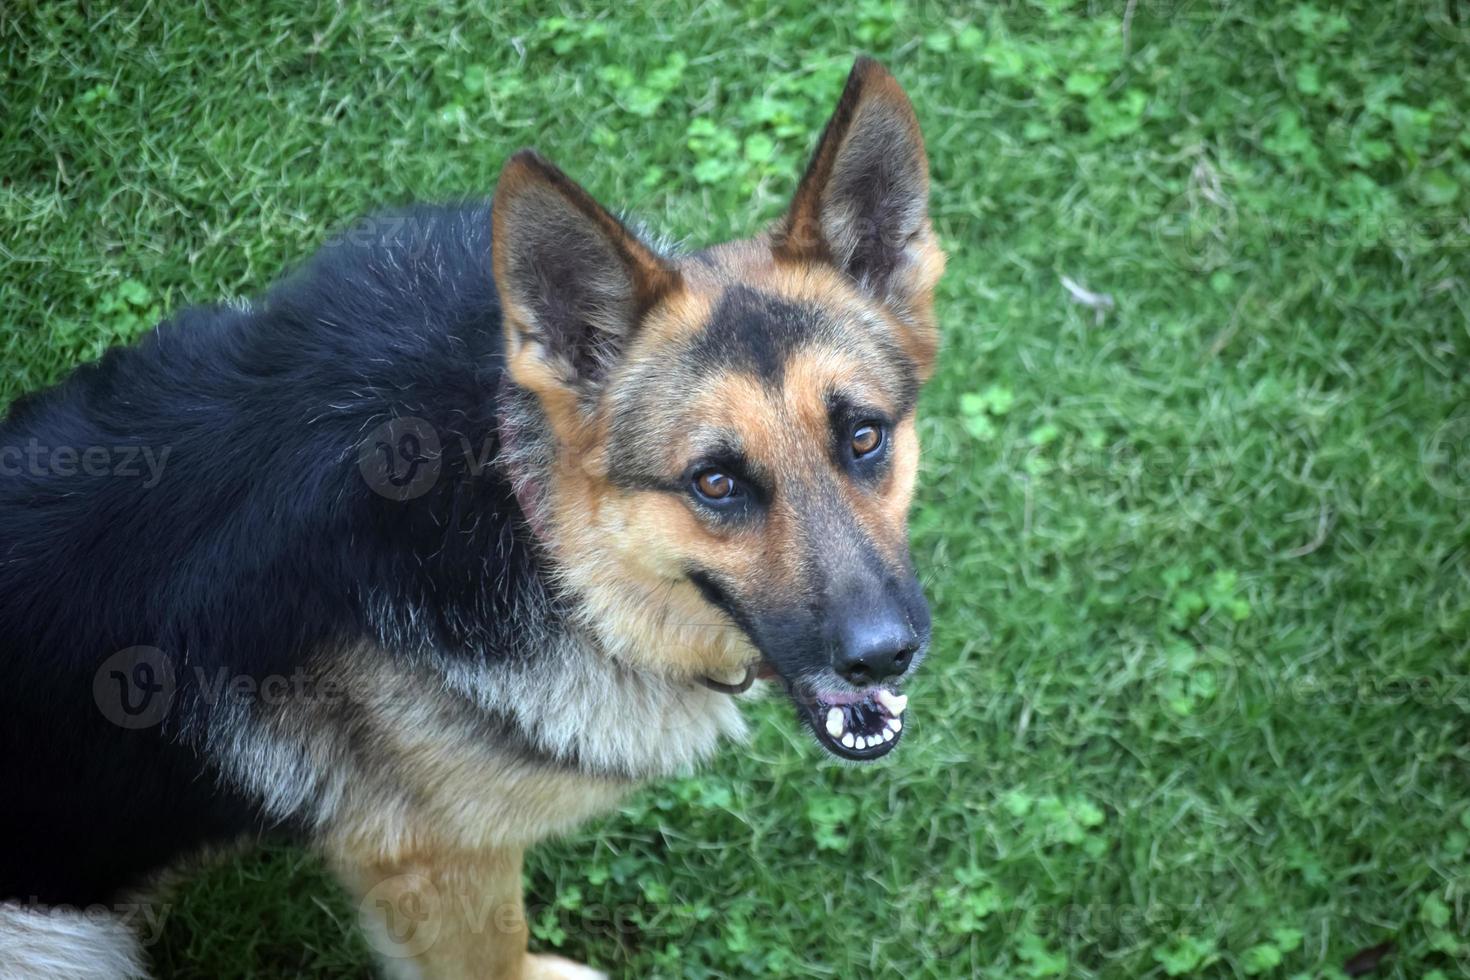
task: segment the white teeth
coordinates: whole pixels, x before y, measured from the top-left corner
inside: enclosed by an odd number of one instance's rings
[[[846,710],[841,706],[830,706],[822,721],[829,736],[847,749],[862,751],[885,745],[893,741],[902,729],[901,715],[907,706],[907,697],[895,694],[885,689],[880,689],[872,695],[882,711],[884,726],[872,734],[849,731]]]
[[[876,699],[889,715],[895,718],[903,713],[906,707],[908,699],[906,695],[895,695],[885,689],[881,689],[876,692]]]
[[[835,739],[842,736],[844,728],[844,714],[841,708],[837,707],[832,707],[827,714],[826,719],[826,729],[830,736]]]

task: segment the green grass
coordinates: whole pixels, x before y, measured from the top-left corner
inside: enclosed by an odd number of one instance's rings
[[[1470,22],[1446,19],[1454,0],[1319,6],[1196,0],[1105,4],[1012,0],[989,9],[863,0],[844,13],[773,0],[739,11],[648,2],[611,17],[565,3],[560,16],[388,3],[125,6],[18,2],[0,9],[4,101],[0,163],[0,400],[38,386],[186,304],[256,291],[354,215],[409,200],[488,192],[506,154],[534,143],[603,198],[698,244],[750,231],[777,213],[857,50],[885,59],[913,95],[930,144],[936,221],[952,259],[940,293],[947,348],[923,406],[927,457],[913,540],[936,610],[935,650],[913,689],[910,737],[894,764],[864,770],[827,763],[777,703],[755,709],[758,737],[693,778],[648,788],[616,814],[533,853],[527,873],[536,942],[632,977],[1333,976],[1364,947],[1395,943],[1378,976],[1470,977],[1470,89]],[[207,870],[175,896],[154,957],[162,978],[361,977],[368,957],[347,901],[310,857],[282,848]],[[1100,312],[1070,301],[1062,275],[1114,300]]]

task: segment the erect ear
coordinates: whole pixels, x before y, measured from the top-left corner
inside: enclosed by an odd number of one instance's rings
[[[492,206],[494,275],[504,323],[507,367],[514,381],[538,394],[558,428],[570,423],[595,398],[625,342],[647,312],[679,284],[678,272],[556,167],[531,150],[521,150],[506,162],[499,178]]]
[[[797,262],[830,262],[876,299],[890,303],[901,316],[923,322],[920,327],[932,332],[931,293],[944,265],[928,216],[928,163],[919,126],[910,102],[896,79],[879,63],[863,56],[856,61],[836,108],[823,133],[786,216],[776,225],[771,242],[778,258]]]

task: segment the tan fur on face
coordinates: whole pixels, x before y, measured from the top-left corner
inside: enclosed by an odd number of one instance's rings
[[[703,261],[681,263],[681,281],[690,293],[659,312],[650,322],[658,322],[659,341],[696,330],[706,321],[700,314],[700,305],[708,306],[711,295],[730,285],[744,284],[802,302],[838,309],[861,308],[886,321],[890,333],[924,382],[932,375],[940,339],[933,303],[934,291],[946,267],[946,257],[928,220],[907,247],[907,262],[896,274],[889,303],[876,303],[840,272],[827,264],[779,259],[773,242],[780,229],[773,229],[753,239],[723,243],[701,253]],[[645,350],[656,348],[656,344],[638,345]]]
[[[689,529],[688,509],[677,500],[654,494],[627,495],[613,489],[606,476],[567,461],[558,464],[559,476],[552,493],[553,546],[562,558],[557,578],[582,599],[581,621],[600,641],[608,654],[624,662],[691,680],[702,675],[729,679],[759,658],[747,639],[710,606],[682,574],[675,576],[682,532]]]
[[[898,413],[896,383],[875,344],[898,329],[892,318],[827,269],[752,264],[746,252],[733,250],[746,264],[721,276],[719,266],[690,264],[678,301],[656,311],[627,354],[602,411],[589,427],[605,440],[580,456],[568,452],[557,464],[550,490],[560,580],[585,601],[585,620],[612,654],[638,665],[677,675],[731,677],[760,656],[723,613],[713,608],[686,577],[691,566],[718,572],[725,581],[749,584],[740,590],[789,603],[807,591],[801,558],[815,529],[796,501],[828,487],[839,493],[854,524],[887,560],[898,566],[906,553],[906,521],[917,465],[918,445],[911,416],[900,420],[891,434],[889,473],[877,487],[859,487],[833,467],[827,394],[834,391],[890,414]],[[693,442],[702,430],[737,432],[750,460],[772,474],[778,488],[775,503],[757,527],[713,525],[702,519],[686,494],[666,491],[629,491],[615,486],[609,474],[605,445],[611,429],[610,407],[623,389],[664,384],[674,394],[657,400],[663,417],[638,421],[655,432],[653,468],[675,482],[693,458]],[[779,391],[738,370],[686,378],[671,366],[678,346],[705,328],[721,292],[738,271],[739,282],[755,281],[784,300],[829,310],[841,327],[840,343],[801,349],[786,361]],[[859,544],[836,536],[822,545],[835,554]]]
[[[828,391],[844,391],[863,403],[883,408],[892,413],[896,408],[877,385],[862,383],[864,372],[861,364],[848,357],[825,350],[800,353],[786,365],[785,414],[800,431],[800,445],[790,444],[784,450],[801,454],[794,458],[805,461],[805,466],[793,465],[787,479],[815,482],[832,478],[828,461],[816,452],[825,448],[830,439],[828,418],[822,394]],[[872,491],[860,488],[850,480],[834,480],[854,520],[890,564],[898,565],[907,550],[907,519],[918,469],[919,447],[912,414],[900,420],[889,435],[890,466],[881,483]]]

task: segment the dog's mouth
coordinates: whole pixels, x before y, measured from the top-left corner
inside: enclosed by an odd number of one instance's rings
[[[702,683],[713,690],[732,695],[744,692],[758,679],[779,681],[784,684],[801,717],[811,729],[819,744],[831,754],[847,760],[867,762],[883,757],[896,747],[902,736],[907,697],[886,687],[875,687],[854,691],[825,690],[812,684],[798,685],[788,682],[768,660],[747,668],[743,677],[720,681],[707,677],[701,678]]]
[[[883,757],[894,749],[902,738],[903,718],[907,697],[886,688],[878,687],[855,692],[824,691],[817,688],[792,689],[791,694],[800,714],[808,724],[819,742],[830,753],[842,759],[867,762]]]

